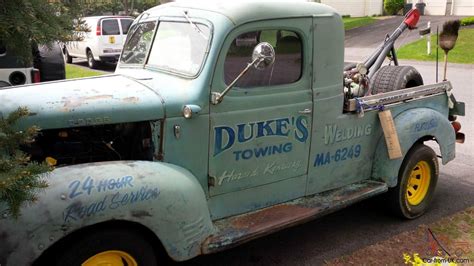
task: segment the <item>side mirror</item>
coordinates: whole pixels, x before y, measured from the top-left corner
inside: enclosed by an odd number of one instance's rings
[[[256,45],[253,51],[252,56],[252,62],[248,63],[247,67],[228,85],[222,93],[216,92],[211,92],[211,103],[215,105],[219,104],[223,99],[228,92],[236,83],[239,80],[245,75],[252,66],[258,70],[262,70],[271,66],[272,66],[275,60],[275,53],[274,49],[272,45],[266,42],[263,42]]]
[[[252,62],[254,67],[259,70],[262,70],[274,64],[275,58],[275,53],[274,49],[271,44],[270,44],[266,42],[262,42],[257,45],[254,49],[252,55]]]

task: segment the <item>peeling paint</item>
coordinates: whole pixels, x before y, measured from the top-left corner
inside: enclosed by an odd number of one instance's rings
[[[139,98],[137,97],[126,97],[128,98],[124,98],[123,101],[127,103],[137,103],[139,102]]]
[[[114,95],[95,95],[97,96],[81,97],[63,97],[62,99],[63,107],[62,111],[68,112],[74,109],[75,108],[82,106],[84,104],[88,104],[89,101],[94,101],[108,99],[112,99]]]

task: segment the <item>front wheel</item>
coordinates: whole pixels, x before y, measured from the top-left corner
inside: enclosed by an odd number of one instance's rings
[[[428,146],[421,144],[416,144],[408,153],[405,158],[399,171],[398,185],[389,191],[389,199],[392,209],[399,215],[405,218],[412,219],[416,218],[422,215],[428,208],[433,196],[438,178],[439,173],[439,169],[437,157],[434,151]]]
[[[146,239],[132,231],[121,230],[117,229],[111,229],[103,231],[99,231],[76,240],[68,245],[65,251],[57,258],[56,265],[77,265],[88,266],[103,265],[120,266],[125,265],[129,266],[146,265],[154,266],[157,265],[157,259],[153,247]]]

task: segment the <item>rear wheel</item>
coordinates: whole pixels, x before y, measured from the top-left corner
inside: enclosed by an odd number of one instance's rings
[[[73,60],[74,59],[70,56],[66,47],[64,47],[63,54],[64,54],[65,62],[69,64],[71,64]]]
[[[410,66],[385,66],[378,70],[375,74],[370,85],[372,94],[376,94],[381,93],[403,89],[413,87],[419,86],[423,85],[423,80],[421,75],[414,67]]]
[[[110,230],[96,232],[76,240],[68,245],[65,251],[60,254],[55,265],[77,265],[88,266],[103,265],[120,266],[125,265],[129,266],[146,265],[152,266],[157,265],[157,258],[151,243],[138,234],[130,231],[115,229],[108,229]]]
[[[392,208],[397,214],[409,219],[413,219],[422,215],[428,208],[433,196],[435,189],[439,173],[437,157],[434,151],[430,148],[422,144],[417,144],[409,151],[405,158],[399,171],[398,185],[389,191],[389,200]]]
[[[92,69],[96,69],[98,67],[99,63],[99,62],[94,59],[93,55],[91,50],[87,50],[87,58],[88,66]]]

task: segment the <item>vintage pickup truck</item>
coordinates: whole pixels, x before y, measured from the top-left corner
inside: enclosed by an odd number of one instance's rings
[[[170,3],[147,10],[135,20],[130,30],[115,74],[98,77],[15,87],[0,91],[0,114],[4,116],[21,106],[27,106],[32,114],[18,123],[19,130],[36,124],[43,130],[35,143],[24,149],[38,162],[52,157],[58,163],[47,179],[50,187],[39,193],[37,202],[22,207],[20,217],[16,219],[7,214],[5,204],[0,206],[0,265],[46,264],[51,265],[155,265],[168,257],[176,261],[184,261],[199,255],[213,253],[331,212],[375,195],[386,193],[386,206],[406,218],[416,218],[426,211],[433,196],[439,172],[437,155],[425,142],[437,143],[443,165],[454,159],[456,138],[461,141],[463,136],[452,125],[457,115],[463,115],[463,103],[455,101],[450,82],[422,86],[420,73],[407,66],[386,66],[377,71],[361,64],[344,68],[344,30],[341,18],[332,8],[321,4],[301,2],[285,2],[207,3]],[[416,11],[402,23],[402,28],[411,27],[418,17]],[[380,66],[381,61],[374,57],[367,63]]]

